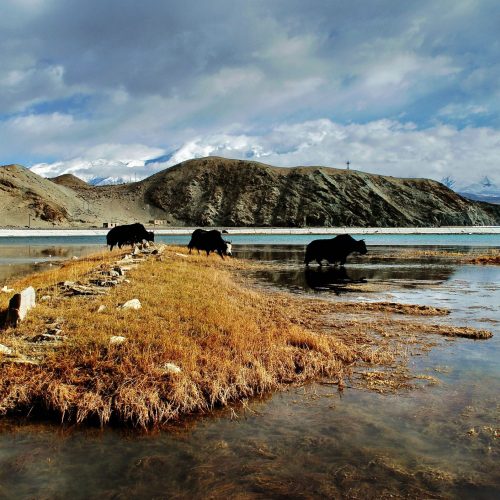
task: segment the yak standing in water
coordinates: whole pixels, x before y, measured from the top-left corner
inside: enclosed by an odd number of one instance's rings
[[[341,266],[344,266],[348,255],[354,252],[359,253],[363,255],[367,253],[367,249],[364,240],[356,240],[349,235],[339,235],[331,239],[324,239],[314,240],[307,245],[305,257],[305,264],[309,266],[309,262],[316,260],[321,267],[322,261],[325,260],[330,264],[335,264],[339,262]]]
[[[154,232],[148,232],[143,225],[139,223],[116,226],[109,231],[106,236],[107,242],[111,251],[116,244],[120,248],[124,245],[133,245],[137,243],[141,243],[143,240],[150,241],[154,241]]]
[[[232,256],[232,246],[230,242],[223,239],[220,231],[214,230],[207,231],[202,229],[196,229],[192,234],[191,239],[188,245],[190,254],[193,248],[197,249],[199,254],[200,250],[206,251],[207,257],[210,252],[217,252],[223,260],[225,255]]]

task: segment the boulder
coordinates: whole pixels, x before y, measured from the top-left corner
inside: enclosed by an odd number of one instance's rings
[[[15,327],[25,318],[28,311],[35,306],[35,289],[31,286],[16,294],[10,299],[6,319],[6,325]]]

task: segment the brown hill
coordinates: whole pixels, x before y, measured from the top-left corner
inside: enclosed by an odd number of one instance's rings
[[[18,165],[1,166],[0,173],[0,211],[2,215],[2,226],[27,226],[38,221],[43,225],[65,225],[70,223],[73,218],[71,214],[75,208],[75,193],[67,188],[55,185],[48,180],[35,174],[28,169]]]
[[[185,162],[156,174],[141,182],[145,187],[145,198],[151,204],[162,209],[176,221],[192,225],[267,226],[415,226],[495,224],[500,223],[500,208],[466,200],[438,182],[426,179],[405,179],[323,167],[277,168],[255,162],[210,157]]]
[[[45,179],[22,167],[13,165],[0,168],[0,207],[2,215],[1,225],[26,226],[30,215],[32,227],[69,226],[101,226],[104,221],[123,223],[137,221],[145,223],[151,219],[165,219],[170,225],[209,226],[407,226],[466,225],[500,225],[500,206],[466,200],[438,182],[425,179],[405,179],[323,167],[278,168],[255,162],[209,157],[187,161],[156,174],[139,182],[114,186],[91,186],[72,175],[63,175],[51,180]]]
[[[91,188],[86,182],[72,174],[63,174],[52,178],[49,178],[49,180],[57,184],[74,189]]]

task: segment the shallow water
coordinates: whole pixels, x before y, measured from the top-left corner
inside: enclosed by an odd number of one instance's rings
[[[17,277],[48,269],[64,260],[70,259],[74,256],[79,257],[99,250],[101,247],[96,245],[68,244],[63,245],[51,244],[30,244],[22,245],[4,241],[0,240],[0,284]]]
[[[451,308],[452,315],[441,321],[490,329],[496,336],[486,341],[437,339],[437,346],[426,355],[410,358],[414,370],[438,377],[440,384],[389,397],[361,390],[346,389],[341,397],[334,386],[314,384],[280,393],[199,419],[192,419],[167,431],[139,434],[131,431],[61,428],[51,425],[4,422],[0,423],[0,497],[13,498],[37,497],[76,498],[101,497],[126,498],[224,497],[245,496],[264,498],[284,496],[381,498],[388,496],[474,498],[497,498],[500,493],[499,440],[493,434],[500,429],[498,392],[500,387],[500,271],[499,267],[444,264],[437,259],[407,261],[355,258],[346,267],[346,273],[311,266],[309,273],[319,273],[312,286],[304,268],[302,247],[236,245],[236,255],[269,261],[271,268],[255,276],[264,285],[336,300],[388,300]],[[363,283],[357,285],[355,293],[344,293],[346,279],[384,284],[384,293],[363,292]],[[368,250],[382,256],[387,249],[379,247]]]

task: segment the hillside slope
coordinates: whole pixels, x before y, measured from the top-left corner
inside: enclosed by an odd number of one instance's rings
[[[0,201],[1,225],[20,226],[26,226],[37,221],[43,225],[68,225],[78,216],[78,204],[74,191],[63,186],[57,186],[48,180],[35,174],[28,169],[18,165],[9,165],[1,168],[0,173]]]
[[[254,162],[210,157],[188,161],[158,173],[141,182],[145,187],[145,200],[169,213],[173,220],[191,225],[270,226],[415,226],[496,224],[500,223],[500,208],[464,199],[440,183],[425,179],[404,179],[322,167],[277,168]]]
[[[71,175],[64,175],[50,180],[43,178],[20,166],[12,165],[0,168],[0,209],[2,226],[26,226],[29,220],[32,227],[53,227],[101,226],[104,221],[123,223],[138,221],[145,223],[151,219],[165,219],[169,225],[210,226],[381,226],[500,225],[500,206],[466,200],[438,182],[425,179],[405,179],[323,167],[278,168],[255,162],[209,157],[184,162],[154,175],[139,182],[114,186],[91,186]]]

